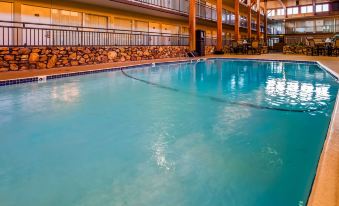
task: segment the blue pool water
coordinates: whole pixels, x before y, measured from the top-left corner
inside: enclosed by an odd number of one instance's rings
[[[165,64],[154,67],[147,66],[120,71],[53,80],[40,84],[26,84],[0,88],[0,206],[9,206],[171,206],[175,205],[186,206],[289,206],[306,204],[330,120],[338,88],[337,80],[314,64],[280,62],[238,61],[214,59],[198,63]]]

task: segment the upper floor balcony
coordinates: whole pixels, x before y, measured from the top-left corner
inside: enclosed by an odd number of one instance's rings
[[[166,12],[176,13],[180,15],[187,16],[189,15],[189,0],[110,0],[113,2],[125,3],[130,4],[137,6],[156,9],[159,11],[168,11]],[[217,16],[216,5],[200,0],[196,0],[196,17],[201,20],[206,20],[216,22],[217,20]],[[227,25],[234,26],[235,22],[235,17],[234,12],[224,9],[222,11],[222,18],[223,24]],[[246,17],[239,15],[240,23],[240,28],[247,28],[247,22]],[[246,5],[248,0],[239,1],[241,4]],[[252,30],[256,30],[256,28],[252,26]]]

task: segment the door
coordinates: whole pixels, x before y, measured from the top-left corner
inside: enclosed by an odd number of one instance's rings
[[[118,30],[114,33],[116,33],[114,39],[117,45],[130,45],[134,41],[133,37],[134,37],[131,33],[132,27],[132,23],[133,23],[131,19],[115,18],[114,21],[114,25],[116,30]]]
[[[133,34],[135,41],[135,45],[147,45],[148,43],[148,39],[147,41],[148,35],[149,24],[148,22],[135,20],[134,23],[134,29]]]
[[[28,28],[23,29],[22,34],[22,42],[25,46],[26,43],[28,46],[49,45],[52,43],[50,30],[47,30],[50,28],[51,18],[51,10],[48,8],[33,6],[25,5],[21,5],[21,20],[22,22],[26,22],[28,23],[24,26]],[[38,25],[40,24],[48,24],[46,25]]]
[[[161,24],[159,23],[149,23],[149,45],[159,45],[163,44],[163,42],[161,34]]]
[[[84,28],[83,39],[84,45],[94,45],[98,46],[99,45],[103,45],[107,44],[107,39],[108,41],[107,35],[105,34],[108,24],[108,17],[89,14],[85,14],[84,22],[84,26],[89,28]]]

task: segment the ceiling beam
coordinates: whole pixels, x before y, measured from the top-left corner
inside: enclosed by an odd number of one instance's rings
[[[286,8],[286,7],[285,3],[281,0],[277,0],[282,6],[285,10]]]

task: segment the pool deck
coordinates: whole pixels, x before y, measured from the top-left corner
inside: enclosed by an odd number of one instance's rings
[[[308,206],[339,206],[339,101],[337,97],[335,109],[332,116],[332,120],[329,128],[328,133],[317,169],[317,173],[314,182],[311,194],[308,202]],[[83,66],[68,67],[51,69],[37,70],[32,70],[12,72],[6,72],[0,73],[0,80],[5,80],[57,74],[61,74],[73,72],[96,70],[100,69],[144,64],[156,62],[157,63],[182,60],[186,60],[189,58],[176,58],[172,59],[166,59],[150,60],[130,62],[124,62]],[[277,60],[310,61],[317,61],[329,69],[339,78],[339,57],[307,56],[276,54],[266,54],[264,55],[212,55],[207,57],[239,58],[244,59],[260,59]]]

